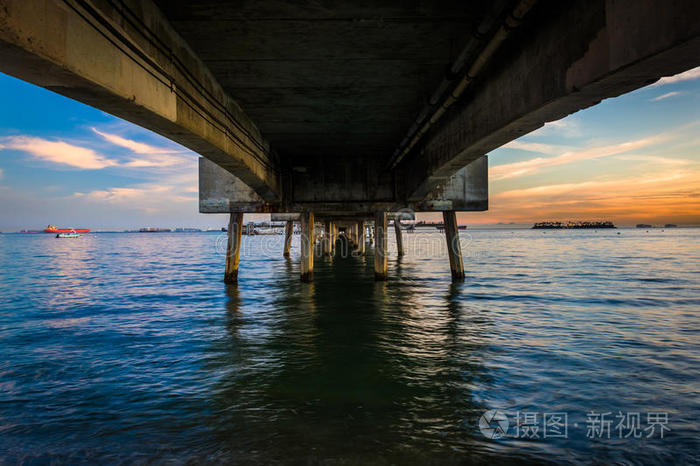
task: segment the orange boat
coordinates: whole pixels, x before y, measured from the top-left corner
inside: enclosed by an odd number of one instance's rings
[[[43,231],[46,233],[73,233],[71,232],[80,233],[89,233],[91,229],[79,229],[67,228],[69,229],[63,228],[59,228],[54,225],[48,225],[46,229]]]

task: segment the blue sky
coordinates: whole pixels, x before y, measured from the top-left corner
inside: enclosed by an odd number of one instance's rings
[[[621,224],[660,223],[700,224],[700,67],[577,113],[546,126],[490,153],[490,212],[459,214],[462,223],[481,224],[576,219],[609,219]],[[0,231],[41,228],[48,224],[99,229],[120,229],[147,226],[172,227],[180,226],[219,227],[227,223],[224,215],[199,215],[197,204],[197,155],[162,137],[103,112],[0,73],[0,202]]]

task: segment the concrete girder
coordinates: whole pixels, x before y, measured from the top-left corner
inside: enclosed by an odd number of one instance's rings
[[[450,210],[463,211],[482,211],[488,208],[488,163],[486,157],[481,157],[456,173],[445,186],[434,190],[424,201],[407,203],[394,201],[357,202],[296,202],[277,204],[268,203],[242,181],[216,164],[204,158],[199,159],[199,209],[201,213],[225,213],[236,212],[281,214],[299,212],[310,209],[317,213],[317,219],[330,218],[354,217],[358,219],[372,220],[377,209],[387,211],[390,220],[400,212],[402,220],[415,220],[413,213]],[[324,186],[316,184],[317,196],[324,196]],[[279,216],[278,220],[283,221],[288,218]]]
[[[579,0],[570,2],[541,1],[514,35],[493,58],[483,75],[463,97],[421,141],[399,166],[399,179],[405,180],[403,196],[409,201],[421,201],[437,187],[446,183],[453,174],[474,160],[503,145],[542,126],[546,122],[557,120],[577,111],[651,83],[662,77],[676,74],[700,65],[700,3],[694,0],[667,1],[663,0]]]

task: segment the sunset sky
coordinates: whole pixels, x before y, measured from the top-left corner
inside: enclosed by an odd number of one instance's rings
[[[473,225],[503,223],[529,224],[535,221],[579,219],[611,220],[620,225],[673,223],[700,225],[700,67],[626,95],[612,99],[544,127],[490,153],[490,211],[460,214],[460,222]],[[219,227],[227,223],[226,215],[199,215],[197,200],[197,155],[162,137],[102,112],[0,73],[0,231],[41,228],[51,223],[61,226],[118,229],[146,226],[169,227]]]

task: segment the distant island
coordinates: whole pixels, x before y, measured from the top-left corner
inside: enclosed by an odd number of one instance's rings
[[[636,228],[655,228],[653,225],[649,224],[638,224],[637,223]],[[675,224],[666,224],[662,227],[659,228],[675,228],[678,226]]]
[[[608,221],[571,221],[567,222],[538,222],[533,225],[532,229],[609,229],[616,228],[612,222]]]

